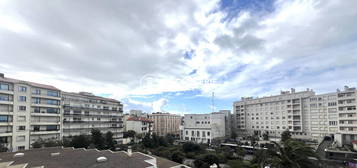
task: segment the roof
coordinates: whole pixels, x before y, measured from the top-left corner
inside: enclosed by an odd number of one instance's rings
[[[130,117],[126,120],[129,121],[134,121],[149,122],[153,122],[153,121],[147,118],[143,117],[137,117],[131,116],[133,117]]]
[[[10,166],[14,166],[23,164],[27,164],[26,168],[43,166],[46,168],[138,168],[155,167],[154,162],[155,158],[151,156],[141,153],[135,152],[130,156],[125,152],[122,151],[118,152],[114,152],[107,150],[101,151],[94,149],[85,149],[63,148],[56,147],[54,148],[34,149],[16,152],[1,153],[0,158],[0,166],[7,162]],[[103,156],[106,157],[107,161],[99,163],[95,160],[98,158]],[[13,157],[17,153],[24,153],[24,156],[20,157]],[[57,156],[51,156],[51,153],[61,153]]]
[[[5,78],[0,77],[0,81],[11,83],[17,84],[21,84],[21,83],[29,85],[35,87],[48,89],[55,90],[59,90],[59,89],[53,86],[49,85],[41,84],[33,82],[18,80],[19,79],[15,79],[4,77]]]
[[[64,96],[69,95],[76,96],[80,96],[82,97],[95,99],[100,100],[108,101],[118,103],[119,103],[121,102],[115,99],[110,98],[106,98],[98,96],[96,96],[90,93],[84,92],[74,93],[76,92],[62,92],[63,97]]]
[[[156,156],[154,156],[156,159],[157,160],[157,164],[158,168],[169,168],[181,165],[181,164],[174,162],[170,160],[167,160],[167,159]]]

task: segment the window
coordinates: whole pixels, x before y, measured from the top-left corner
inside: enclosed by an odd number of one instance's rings
[[[18,130],[21,131],[23,131],[27,128],[24,126],[18,126]]]
[[[19,96],[19,101],[24,102],[26,102],[26,96]]]
[[[0,101],[11,101],[11,97],[9,95],[1,94],[0,95]]]
[[[35,89],[31,92],[36,95],[40,95],[41,94],[41,90],[39,89]]]
[[[46,126],[46,131],[57,131],[57,126],[55,125],[50,125]]]
[[[26,106],[19,106],[19,111],[26,111]]]
[[[41,104],[41,99],[39,98],[33,98],[33,103],[36,104]]]
[[[27,91],[27,87],[23,86],[19,86],[18,91],[21,92],[26,92]]]
[[[48,105],[59,105],[59,101],[57,100],[47,99],[46,102]]]
[[[36,125],[33,127],[33,131],[40,131],[40,126]]]
[[[34,107],[34,108],[33,112],[36,113],[40,113],[40,107]]]
[[[59,113],[59,109],[57,108],[47,108],[46,111],[48,113],[54,114],[58,114]]]
[[[97,118],[98,121],[102,120],[100,119],[102,118]]]
[[[188,135],[188,131],[186,131],[186,135]]]
[[[9,84],[1,83],[0,84],[0,90],[10,90]]]
[[[17,142],[24,142],[25,140],[25,136],[17,136],[16,139]]]
[[[4,115],[0,115],[0,122],[8,122],[9,120],[9,116]]]
[[[58,91],[54,91],[48,90],[47,92],[47,96],[58,97],[59,97],[59,92]]]
[[[18,150],[25,150],[25,146],[18,146]]]

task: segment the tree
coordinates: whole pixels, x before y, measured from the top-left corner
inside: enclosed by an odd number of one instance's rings
[[[263,135],[263,140],[264,140],[268,141],[269,139],[269,132],[265,132]]]
[[[40,138],[38,139],[33,143],[31,144],[33,148],[42,148],[43,146],[43,140]]]
[[[102,134],[100,130],[96,129],[92,129],[91,132],[91,140],[94,145],[94,147],[100,150],[106,149],[105,148],[105,141]]]
[[[220,160],[216,155],[212,154],[208,154],[206,155],[202,158],[202,162],[203,161],[210,165],[216,164],[217,166],[217,168],[220,168],[219,164],[220,162]]]
[[[235,140],[236,140],[237,136],[237,133],[236,132],[232,130],[231,133],[231,138]]]
[[[105,135],[106,149],[115,150],[115,142],[113,138],[113,133],[110,131],[108,131]]]
[[[314,149],[301,142],[295,140],[289,139],[284,142],[284,146],[283,147],[278,144],[279,143],[273,142],[276,150],[272,152],[273,160],[272,165],[276,167],[289,167],[293,168],[310,167],[315,167],[314,161],[313,161],[308,158],[311,157],[318,158],[317,154],[314,151]]]
[[[283,132],[281,135],[281,142],[285,142],[290,139],[291,139],[291,134],[289,130],[288,129],[284,131]]]
[[[0,143],[0,152],[7,152],[8,150],[8,148],[4,145],[6,144]]]
[[[177,151],[173,153],[171,157],[171,160],[178,163],[182,163],[184,161],[184,157],[185,158],[183,153],[178,151]]]
[[[173,134],[167,134],[165,137],[167,143],[169,144],[173,144],[176,138],[177,137]]]
[[[283,168],[287,167],[291,168],[314,167],[316,167],[314,160],[310,160],[309,157],[317,158],[317,154],[313,151],[315,150],[301,142],[291,139],[284,141],[284,147],[274,141],[274,147],[270,148],[267,150],[261,150],[256,153],[252,162],[260,166],[258,167],[270,166],[276,168]]]
[[[88,148],[88,147],[90,144],[90,140],[88,136],[82,135],[78,135],[80,136],[73,136],[71,142],[70,141],[70,146],[71,146],[75,148]]]
[[[202,150],[201,146],[197,144],[191,142],[187,142],[183,144],[182,148],[185,153],[192,152],[198,152]]]
[[[195,168],[208,168],[211,166],[209,164],[200,159],[196,159],[194,162],[194,164]]]

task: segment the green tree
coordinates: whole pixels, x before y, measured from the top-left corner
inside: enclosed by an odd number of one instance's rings
[[[235,140],[236,140],[237,136],[237,134],[233,129],[231,132],[231,138]]]
[[[208,168],[211,166],[209,164],[205,162],[201,159],[196,159],[194,162],[194,164],[195,168]]]
[[[115,150],[115,142],[113,138],[113,133],[110,131],[108,131],[105,135],[106,149]]]
[[[264,140],[268,141],[269,139],[269,132],[265,132],[263,135],[263,140]]]
[[[53,147],[62,146],[62,142],[58,140],[46,140],[46,142],[45,140],[43,144],[44,146],[45,147]]]
[[[187,142],[183,144],[182,148],[185,153],[192,152],[198,152],[202,151],[202,149],[200,145],[190,142]]]
[[[103,136],[100,130],[96,129],[92,129],[91,132],[91,140],[94,145],[94,147],[100,150],[106,149],[105,148],[105,141]]]
[[[288,129],[284,131],[283,132],[281,135],[281,142],[284,142],[290,139],[291,139],[291,134],[289,130]]]
[[[8,150],[8,148],[6,147],[4,143],[0,143],[0,152],[7,152]]]
[[[184,159],[185,158],[183,153],[178,151],[177,151],[173,153],[171,157],[171,160],[178,163],[183,163]]]
[[[88,148],[88,147],[90,144],[90,138],[88,136],[82,135],[78,135],[80,136],[73,136],[70,143],[70,146],[76,148]]]
[[[217,166],[217,168],[220,168],[219,163],[221,162],[218,156],[213,154],[209,154],[205,155],[202,159],[202,161],[206,162],[209,166],[210,165],[216,164]]]
[[[309,159],[309,157],[319,158],[318,157],[314,150],[314,149],[301,142],[295,140],[289,139],[284,142],[284,146],[283,147],[278,144],[279,143],[273,142],[275,145],[275,150],[273,151],[269,150],[271,157],[272,155],[272,166],[274,167],[281,168],[288,167],[292,168],[311,167],[316,167],[313,160]]]
[[[174,142],[176,138],[176,135],[174,134],[167,134],[165,137],[167,143],[172,145]]]
[[[42,148],[44,143],[42,139],[41,138],[37,139],[34,143],[30,144],[32,145],[32,148]]]

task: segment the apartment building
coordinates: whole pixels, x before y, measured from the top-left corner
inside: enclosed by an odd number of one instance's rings
[[[258,98],[242,98],[240,101],[234,102],[234,111],[235,129],[239,136],[245,136],[254,134],[261,135],[267,132],[271,138],[279,138],[281,133],[287,129],[291,131],[294,138],[314,140],[320,141],[326,136],[330,136],[334,138],[339,145],[348,144],[357,139],[357,132],[356,95],[356,88],[345,87],[343,91],[337,90],[337,92],[315,95],[314,91],[308,89],[301,92],[295,92],[295,88],[290,91],[282,91],[280,95]]]
[[[84,92],[75,93],[63,92],[63,136],[68,137],[83,134],[89,134],[92,129],[98,129],[104,133],[111,131],[114,135],[114,139],[119,143],[121,143],[123,135],[123,105],[119,101],[112,99],[96,96],[90,93]]]
[[[132,130],[136,132],[136,134],[143,134],[152,133],[153,129],[153,121],[148,118],[142,117],[131,116],[126,120],[125,131]]]
[[[164,136],[168,134],[174,134],[178,135],[180,134],[181,116],[173,114],[167,113],[157,112],[155,113],[149,114],[149,120],[150,118],[153,122],[154,120],[153,127],[153,132],[160,136]]]
[[[61,91],[55,87],[47,85],[25,81],[5,77],[4,74],[0,74],[0,143],[7,147],[10,151],[14,151],[27,149],[31,148],[31,144],[40,138],[44,140],[50,139],[53,140],[61,140],[61,115],[60,111],[61,107]]]
[[[216,112],[209,114],[185,114],[184,117],[184,124],[182,129],[181,138],[182,140],[191,141],[198,143],[211,143],[213,139],[220,138],[226,138],[227,130],[231,130],[227,128],[227,115],[226,111],[222,111],[220,112]]]

